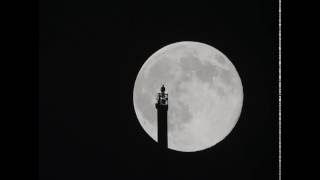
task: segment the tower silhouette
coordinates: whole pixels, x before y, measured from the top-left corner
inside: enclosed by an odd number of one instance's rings
[[[162,91],[157,95],[157,101],[155,105],[156,109],[157,109],[158,127],[158,143],[162,146],[167,148],[168,147],[167,130],[167,120],[168,102],[168,94],[165,93],[165,88],[163,84],[160,90]]]

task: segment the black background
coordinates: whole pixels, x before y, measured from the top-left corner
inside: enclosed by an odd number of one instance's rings
[[[67,179],[151,179],[248,179],[270,180],[278,178],[278,34],[278,13],[277,1],[259,0],[233,1],[214,1],[207,3],[197,1],[189,2],[137,2],[116,4],[75,1],[55,1],[41,1],[39,7],[39,174],[41,180],[54,179],[62,180]],[[145,133],[136,118],[133,107],[132,92],[136,76],[144,61],[153,53],[164,46],[177,41],[199,41],[213,46],[224,53],[236,67],[241,78],[244,90],[244,102],[241,116],[233,131],[222,141],[212,148],[196,153],[184,153],[173,151],[164,151]]]

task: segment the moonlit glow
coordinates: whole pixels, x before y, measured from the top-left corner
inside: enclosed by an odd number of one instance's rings
[[[234,66],[226,56],[212,46],[197,42],[185,41],[171,44],[162,48],[150,56],[142,66],[137,76],[134,87],[133,96],[134,108],[138,119],[145,132],[153,139],[157,142],[157,114],[155,106],[156,100],[156,93],[159,92],[161,85],[165,84],[166,90],[169,95],[168,126],[168,148],[174,150],[186,152],[200,151],[213,146],[225,138],[231,131],[238,121],[241,112],[243,100],[243,90],[240,77]]]

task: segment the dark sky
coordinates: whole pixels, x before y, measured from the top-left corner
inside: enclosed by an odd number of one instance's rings
[[[114,4],[76,1],[42,0],[40,4],[39,21],[40,30],[39,75],[39,168],[40,180],[101,179],[220,179],[272,180],[278,178],[278,111],[277,81],[278,73],[277,1],[259,0],[233,1],[228,0],[206,3],[195,1],[188,3],[143,2],[122,3],[119,7]],[[142,130],[135,116],[132,101],[132,92],[135,78],[144,61],[154,52],[164,46],[177,41],[199,41],[213,46],[228,56],[237,69],[242,81],[244,92],[244,101],[242,114],[236,126],[228,137],[212,148],[198,153],[182,153],[171,151],[165,152]]]

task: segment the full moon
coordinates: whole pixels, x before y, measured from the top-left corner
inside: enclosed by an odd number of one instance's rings
[[[157,93],[160,92],[160,87],[164,84],[169,97],[168,106],[168,148],[173,150],[185,152],[191,152],[200,151],[212,147],[225,138],[232,130],[236,124],[240,116],[243,102],[243,89],[240,77],[235,67],[229,59],[221,52],[215,48],[204,43],[187,41],[170,44],[153,53],[145,62],[141,68],[136,78],[133,91],[133,99],[134,109],[140,124],[144,130],[153,140],[157,142],[157,111],[155,107]]]

